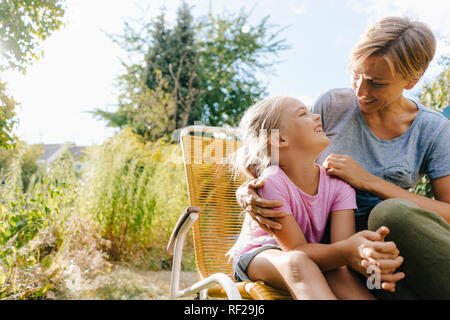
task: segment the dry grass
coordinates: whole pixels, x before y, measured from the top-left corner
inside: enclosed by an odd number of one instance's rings
[[[169,298],[170,278],[170,271],[149,271],[135,270],[122,266],[116,266],[112,272],[104,280],[103,284],[94,290],[85,290],[78,295],[81,299],[98,300],[164,300]],[[180,279],[180,287],[184,288],[192,284],[197,281],[197,276],[195,272],[182,272]]]

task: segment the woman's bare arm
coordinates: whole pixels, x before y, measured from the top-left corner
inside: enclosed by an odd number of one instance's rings
[[[382,199],[395,198],[401,198],[409,200],[415,203],[422,208],[436,213],[443,217],[450,224],[450,176],[437,179],[430,181],[435,195],[435,200],[410,192],[384,180],[374,176],[374,177],[366,190],[379,197]]]
[[[332,154],[324,161],[324,166],[327,170],[327,173],[338,177],[344,180],[355,188],[367,191],[377,196],[382,199],[400,198],[412,201],[422,208],[436,213],[443,217],[450,224],[450,176],[432,180],[431,182],[435,196],[435,200],[413,193],[375,176],[364,170],[351,156],[345,155],[340,155]]]
[[[287,215],[284,211],[273,209],[274,208],[281,207],[284,203],[280,200],[268,200],[262,198],[254,191],[264,185],[264,180],[256,180],[249,180],[239,187],[236,192],[236,197],[237,201],[244,211],[248,213],[258,224],[264,230],[272,234],[274,229],[281,229],[281,224],[277,222],[274,218],[280,218]]]

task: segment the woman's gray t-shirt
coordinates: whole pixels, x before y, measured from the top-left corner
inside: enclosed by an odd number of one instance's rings
[[[426,174],[431,180],[450,175],[450,121],[440,114],[418,103],[418,114],[409,129],[403,135],[391,140],[385,140],[377,138],[368,126],[359,107],[353,90],[348,88],[330,90],[319,97],[312,108],[312,112],[321,114],[324,130],[331,141],[328,147],[318,156],[317,163],[322,164],[326,157],[332,153],[349,155],[355,160],[367,171],[374,175],[405,189],[412,188]],[[369,214],[372,208],[381,201],[379,198],[361,190],[357,190],[357,201],[358,209],[355,215],[364,215]]]

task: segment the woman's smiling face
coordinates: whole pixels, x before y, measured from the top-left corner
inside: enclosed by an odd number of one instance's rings
[[[416,82],[406,80],[397,72],[392,73],[386,60],[381,55],[369,56],[363,63],[353,67],[352,73],[352,86],[358,99],[358,103],[361,110],[366,113],[369,113],[381,110],[387,107],[394,106],[400,101],[404,89],[410,89],[414,86]]]

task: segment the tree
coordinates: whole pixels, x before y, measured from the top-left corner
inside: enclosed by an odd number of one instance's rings
[[[8,0],[0,2],[0,72],[8,69],[15,70],[25,73],[28,66],[44,55],[39,43],[64,25],[62,20],[65,12],[64,4],[65,0]],[[18,139],[13,132],[14,127],[17,122],[15,109],[19,104],[7,92],[6,83],[0,80],[0,147],[6,148],[13,147]]]
[[[120,94],[118,98],[120,109],[116,112],[108,112],[99,109],[91,113],[106,120],[109,126],[122,128],[127,127],[132,128],[135,133],[143,136],[146,140],[157,139],[164,137],[169,137],[171,133],[174,129],[172,117],[174,113],[176,103],[172,96],[167,90],[167,81],[161,75],[161,71],[156,71],[156,78],[158,82],[158,86],[153,89],[147,88],[141,80],[128,78],[120,80],[123,86]]]
[[[6,83],[0,81],[0,148],[9,148],[15,146],[17,141],[17,137],[13,134],[13,130],[17,122],[16,113],[16,108],[18,104],[13,97],[9,96],[7,90]]]
[[[16,69],[25,72],[27,67],[42,56],[43,53],[39,43],[49,37],[54,31],[58,30],[64,25],[63,18],[65,11],[64,4],[66,0],[8,0],[0,2],[0,47],[2,48],[1,55],[7,61],[1,61],[0,66],[3,69]]]
[[[273,25],[269,24],[269,16],[265,17],[257,26],[247,26],[250,14],[242,10],[237,15],[227,14],[215,17],[210,13],[200,26],[201,34],[201,53],[200,64],[202,65],[201,86],[203,93],[200,98],[203,109],[203,115],[202,120],[208,125],[218,126],[227,125],[236,126],[242,114],[254,101],[266,95],[266,87],[256,76],[257,72],[262,71],[268,72],[275,62],[268,57],[277,56],[279,52],[289,48],[284,39],[277,39],[284,28],[278,29]]]
[[[146,56],[145,75],[146,86],[151,89],[158,87],[158,79],[154,76],[160,73],[167,81],[168,89],[172,94],[175,101],[175,109],[172,116],[173,128],[184,127],[188,122],[191,113],[196,111],[199,105],[197,97],[199,93],[198,68],[199,49],[195,40],[195,32],[193,20],[189,7],[184,0],[177,11],[176,24],[174,28],[168,30],[164,11],[157,17],[152,34],[153,40],[152,44]]]
[[[148,89],[153,90],[159,86],[159,75],[166,83],[165,89],[174,101],[174,108],[169,116],[169,123],[167,132],[200,121],[207,125],[236,125],[241,115],[253,102],[266,94],[266,87],[256,76],[257,72],[270,70],[270,66],[276,63],[271,57],[288,48],[284,39],[278,39],[280,32],[284,29],[277,29],[268,23],[268,16],[255,26],[249,26],[249,14],[242,10],[236,15],[229,14],[215,17],[211,13],[207,16],[194,20],[187,5],[184,1],[177,11],[176,25],[170,27],[165,18],[164,10],[154,21],[146,22],[143,18],[133,28],[129,22],[125,24],[124,34],[120,36],[111,36],[113,40],[129,52],[131,57],[142,56],[138,61],[124,64],[126,72],[119,77],[118,87],[121,92],[128,90],[127,82],[136,88],[137,83],[145,85]],[[131,109],[138,110],[138,105],[130,109],[130,104],[124,105],[120,99],[117,112],[108,112],[97,109],[91,113],[107,121],[107,125],[122,128],[126,126],[136,127],[128,119],[133,119]],[[159,138],[154,136],[148,131],[141,133],[151,139]],[[152,107],[157,113],[162,108],[155,103]],[[139,87],[138,91],[145,91]]]
[[[120,60],[125,72],[116,78],[115,85],[119,92],[118,97],[117,111],[113,112],[103,110],[98,108],[90,112],[95,117],[105,120],[108,127],[124,128],[128,127],[148,140],[154,140],[163,137],[168,137],[175,128],[173,124],[174,103],[167,79],[162,77],[162,71],[158,68],[151,70],[146,70],[146,58],[155,41],[155,35],[162,34],[158,38],[163,47],[167,48],[164,44],[165,34],[165,28],[164,11],[155,20],[149,22],[142,19],[125,21],[123,35],[108,34],[109,38],[129,53],[129,61]],[[162,58],[161,68],[166,65],[163,58],[164,50],[159,51],[155,50],[155,56]],[[154,80],[152,84],[145,84],[150,80]],[[149,72],[153,72],[153,77],[148,76]]]
[[[450,56],[441,58],[440,64],[442,65],[444,69],[438,77],[432,82],[424,86],[418,96],[418,97],[423,104],[441,113],[445,107],[449,105],[450,99],[449,91],[450,83]]]

